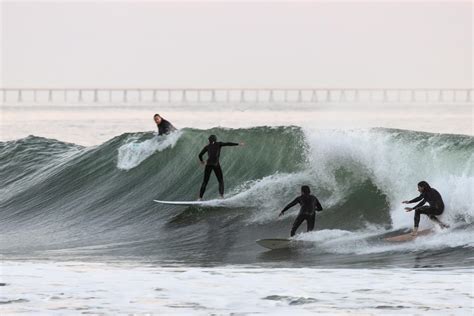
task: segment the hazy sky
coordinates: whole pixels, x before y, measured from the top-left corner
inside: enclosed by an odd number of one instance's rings
[[[109,2],[100,1],[84,2],[33,2],[3,1],[1,5],[1,85],[7,87],[262,87],[473,87],[473,2],[357,2],[259,2],[139,2],[135,1]]]

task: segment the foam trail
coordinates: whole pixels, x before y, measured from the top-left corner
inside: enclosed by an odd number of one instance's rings
[[[410,242],[396,242],[388,243],[383,241],[383,236],[386,231],[382,228],[371,227],[365,230],[354,231],[336,230],[323,230],[297,235],[293,238],[298,241],[306,241],[308,245],[312,245],[318,252],[340,254],[355,254],[359,255],[392,252],[402,252],[429,251],[460,247],[474,247],[474,241],[472,238],[472,229],[468,227],[455,228],[448,230],[439,230],[435,228],[432,234],[425,236],[421,236]]]
[[[163,137],[159,136],[140,142],[138,135],[132,135],[127,139],[125,144],[118,149],[118,155],[117,168],[124,170],[129,170],[138,166],[142,162],[156,152],[162,151],[168,148],[173,148],[183,133],[181,131],[177,131]]]

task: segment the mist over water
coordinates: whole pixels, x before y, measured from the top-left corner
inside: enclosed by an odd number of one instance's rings
[[[238,128],[250,128],[258,126],[297,126],[323,130],[367,129],[377,127],[422,131],[433,133],[473,135],[472,104],[380,104],[376,103],[372,104],[270,104],[246,102],[233,104],[198,104],[194,105],[178,104],[159,104],[152,106],[139,105],[119,106],[84,105],[80,106],[66,105],[2,106],[2,123],[0,127],[0,141],[13,140],[33,135],[56,139],[86,146],[99,145],[118,135],[125,133],[157,130],[152,118],[155,113],[159,113],[179,128],[191,127],[205,130],[215,127]]]

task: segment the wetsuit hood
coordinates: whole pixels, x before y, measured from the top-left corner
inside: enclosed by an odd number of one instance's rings
[[[301,191],[302,195],[310,195],[310,190],[309,186],[305,185],[304,184],[301,188]]]
[[[217,137],[214,135],[210,135],[208,139],[210,143],[213,143],[217,141]]]

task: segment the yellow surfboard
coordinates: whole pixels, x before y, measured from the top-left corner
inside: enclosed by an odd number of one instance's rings
[[[278,249],[285,249],[290,247],[290,244],[291,240],[287,239],[260,239],[256,241],[257,244],[265,248],[273,250]]]
[[[392,237],[384,238],[385,241],[394,242],[404,242],[411,241],[417,238],[417,237],[424,236],[428,235],[434,232],[432,229],[426,229],[424,230],[418,231],[417,235],[415,236],[414,236],[410,233],[405,234],[401,235],[394,236]]]

